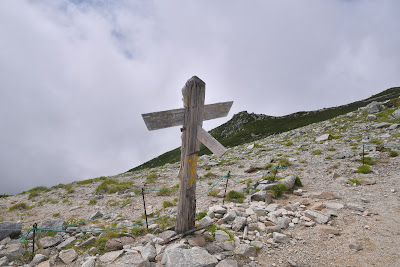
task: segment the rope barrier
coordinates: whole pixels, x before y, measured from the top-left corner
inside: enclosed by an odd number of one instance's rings
[[[25,242],[29,235],[33,231],[46,231],[55,232],[78,233],[101,232],[119,230],[133,227],[141,225],[146,222],[141,222],[130,225],[119,227],[103,229],[73,230],[64,230],[56,229],[56,227],[48,228],[40,228],[35,224],[32,228],[18,229],[0,229],[0,231],[27,231],[27,233],[20,238],[21,242]],[[338,159],[340,158],[333,158],[329,159],[325,159],[324,161],[311,163],[307,164],[301,164],[290,166],[275,166],[271,169],[261,173],[245,175],[233,175],[228,172],[227,174],[216,180],[211,184],[209,189],[197,197],[196,200],[200,199],[208,193],[224,179],[224,178],[233,180],[235,183],[239,183],[231,177],[243,178],[248,177],[262,176],[270,173],[276,170],[282,169],[283,170],[291,168],[296,168],[325,163],[329,161]],[[65,227],[69,227],[74,226],[96,220],[103,217],[108,215],[124,207],[130,203],[140,195],[143,193],[140,193],[135,195],[135,196],[116,208],[100,216],[80,222],[75,223],[66,225]],[[143,191],[152,192],[175,191],[179,189],[175,188],[165,188],[163,189],[145,189]],[[363,145],[363,147],[370,147],[393,148],[400,148],[400,146],[390,145]],[[176,209],[164,215],[147,222],[153,222],[163,218],[172,214],[176,212]],[[202,180],[199,179],[199,186],[208,186],[206,185],[201,185]]]

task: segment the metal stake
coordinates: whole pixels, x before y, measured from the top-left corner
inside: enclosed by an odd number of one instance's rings
[[[228,183],[230,175],[230,170],[227,175],[227,177],[225,189],[223,200],[223,203],[222,203],[224,206],[224,202],[226,194]]]
[[[364,166],[364,149],[365,145],[363,143],[363,147],[362,158],[362,163]]]
[[[144,209],[146,224],[147,230],[148,228],[148,224],[147,215],[145,201],[144,194],[144,190],[142,187],[142,189],[141,193],[142,191],[142,195],[143,201]]]
[[[33,243],[32,250],[32,254],[34,254],[35,246],[35,235],[36,233],[37,223],[34,223],[33,226]]]

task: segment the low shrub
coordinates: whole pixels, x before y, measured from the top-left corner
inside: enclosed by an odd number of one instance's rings
[[[107,193],[111,194],[114,193],[122,193],[126,190],[131,188],[133,183],[133,182],[130,181],[126,182],[119,182],[115,179],[106,179],[96,188],[95,192],[96,194]]]
[[[96,205],[97,204],[97,200],[95,199],[91,199],[88,204],[89,205]]]
[[[377,163],[370,157],[364,157],[364,164],[369,165],[374,165]]]
[[[94,179],[88,179],[84,180],[78,181],[75,183],[78,185],[85,185],[90,184],[94,182]]]
[[[278,197],[282,195],[286,190],[287,192],[287,188],[285,184],[276,184],[278,185],[274,185],[271,189],[274,197]]]
[[[393,150],[389,151],[390,158],[391,157],[397,157],[398,156],[398,152]]]
[[[318,155],[322,154],[322,151],[320,150],[315,150],[313,153],[313,155]]]
[[[33,208],[25,203],[18,203],[14,205],[9,208],[9,211],[18,210],[25,210]]]
[[[207,215],[207,212],[200,212],[196,217],[197,220],[201,220],[203,218]]]
[[[243,202],[245,197],[244,194],[234,190],[230,191],[229,190],[228,194],[227,194],[225,199],[228,201],[239,203],[241,203]]]
[[[301,187],[303,186],[301,181],[299,177],[296,176],[295,181],[295,185]]]
[[[358,179],[356,178],[353,179],[349,178],[348,180],[354,184],[359,185],[360,183]]]
[[[369,165],[362,165],[357,167],[357,171],[355,172],[360,173],[367,174],[371,172],[371,169]]]
[[[217,196],[220,191],[219,189],[212,189],[206,194],[209,196],[217,197]]]
[[[172,189],[167,187],[163,187],[155,194],[158,196],[168,196],[174,193],[175,192],[177,191],[174,189]]]
[[[153,173],[146,176],[146,183],[155,183],[155,182],[157,178],[157,174],[155,173]]]

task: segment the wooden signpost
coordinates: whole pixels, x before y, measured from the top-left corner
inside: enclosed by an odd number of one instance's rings
[[[182,133],[181,162],[179,176],[180,181],[179,192],[179,198],[175,231],[178,233],[182,233],[194,228],[195,224],[196,196],[195,197],[197,175],[196,171],[198,154],[200,150],[200,143],[202,143],[213,153],[220,158],[227,150],[221,144],[202,128],[203,121],[227,116],[234,101],[213,104],[209,105],[204,105],[205,93],[205,83],[195,76],[187,81],[182,91],[184,108],[144,114],[142,116],[149,131],[170,127],[184,125],[181,129]]]

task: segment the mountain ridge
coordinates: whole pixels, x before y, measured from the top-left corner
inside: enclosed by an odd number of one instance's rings
[[[343,105],[310,111],[301,111],[282,116],[270,116],[262,114],[249,113],[245,110],[234,115],[231,120],[209,131],[211,135],[227,148],[232,147],[264,138],[270,135],[282,133],[291,130],[314,123],[330,119],[356,110],[374,101],[386,101],[400,96],[400,87],[392,87],[372,96],[368,98]],[[180,147],[178,147],[129,170],[127,172],[156,167],[161,166],[167,163],[174,163],[180,161]],[[210,154],[211,152],[202,144],[199,155]]]

